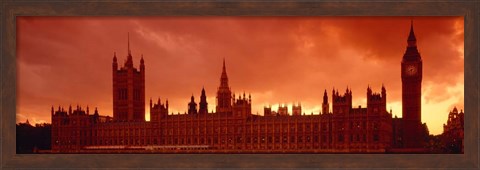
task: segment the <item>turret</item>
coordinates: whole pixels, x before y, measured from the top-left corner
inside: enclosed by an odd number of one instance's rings
[[[208,103],[207,103],[205,90],[203,87],[202,89],[199,106],[199,114],[207,114],[208,112]]]
[[[144,72],[145,68],[143,56],[143,54],[141,55],[140,64],[140,71],[143,72]]]
[[[325,88],[323,99],[322,108],[322,114],[325,114],[329,112],[329,106],[327,92]]]
[[[166,108],[168,111],[169,106],[168,97],[166,100]]]
[[[386,95],[386,90],[383,83],[382,84],[382,92],[381,92],[383,100],[385,101],[383,102],[386,102],[386,98],[387,94]]]
[[[152,98],[150,98],[150,107],[149,107],[151,111],[152,107]]]
[[[373,93],[370,87],[367,88],[367,111],[369,114],[373,113],[380,114],[387,113],[386,104],[386,91],[384,86],[382,84],[382,88],[381,93]]]
[[[116,71],[117,69],[118,71],[118,65],[117,61],[116,52],[114,52],[113,61],[112,66],[112,70]]]
[[[332,99],[332,112],[335,114],[344,114],[349,113],[350,109],[352,109],[352,93],[347,87],[347,89],[344,95],[340,95],[339,96],[338,91],[333,90]]]
[[[192,94],[190,103],[188,105],[189,110],[188,108],[188,114],[197,114],[197,104],[195,103],[193,94]]]

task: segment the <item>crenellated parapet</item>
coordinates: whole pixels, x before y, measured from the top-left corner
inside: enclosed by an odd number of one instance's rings
[[[150,99],[150,111],[151,121],[158,122],[156,121],[160,121],[160,120],[168,115],[169,108],[168,99],[167,99],[165,103],[162,103],[159,97],[156,103],[154,103],[153,104],[152,99]]]
[[[348,87],[343,95],[339,94],[338,90],[333,89],[332,92],[332,109],[334,114],[345,114],[349,113],[352,107],[352,92]]]
[[[243,93],[243,98],[240,94],[238,97],[238,99],[235,99],[235,94],[233,94],[233,115],[237,116],[238,117],[243,117],[251,115],[251,97],[250,93],[247,99],[245,93]]]

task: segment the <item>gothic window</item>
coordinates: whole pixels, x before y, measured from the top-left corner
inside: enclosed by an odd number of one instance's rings
[[[303,124],[299,124],[297,128],[299,129],[296,131],[300,132],[303,132],[304,130]]]
[[[242,127],[238,127],[237,129],[237,133],[242,133],[243,128]]]
[[[280,132],[280,128],[281,127],[277,126],[275,128],[275,133],[279,133]]]
[[[342,134],[338,134],[338,142],[343,142],[344,140],[344,136]]]
[[[121,99],[119,100],[123,99],[123,89],[119,89],[118,92],[118,99]]]
[[[373,137],[373,141],[375,141],[375,142],[379,141],[379,135],[378,134],[374,134]]]

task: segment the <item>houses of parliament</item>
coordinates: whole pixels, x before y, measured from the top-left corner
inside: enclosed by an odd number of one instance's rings
[[[169,102],[149,99],[150,121],[145,121],[145,64],[142,55],[138,70],[133,64],[133,57],[128,46],[127,60],[120,66],[114,53],[112,66],[113,96],[113,117],[99,115],[97,108],[93,111],[79,106],[66,108],[60,107],[51,109],[52,135],[51,145],[53,153],[388,153],[395,149],[414,150],[423,148],[423,137],[429,134],[425,124],[421,124],[421,100],[422,60],[417,48],[412,24],[407,42],[407,47],[401,63],[403,118],[392,118],[392,112],[387,111],[387,89],[382,86],[377,92],[369,86],[366,90],[367,107],[352,107],[352,91],[348,88],[342,92],[334,88],[329,95],[326,89],[323,94],[320,114],[303,115],[301,105],[293,106],[291,115],[287,108],[280,106],[277,111],[265,106],[263,115],[252,114],[252,96],[244,94],[232,94],[227,74],[227,68],[224,59],[220,77],[220,83],[216,93],[216,105],[207,104],[205,88],[201,90],[198,104],[194,95],[186,105],[189,110],[184,114],[169,114]],[[209,107],[215,107],[215,112],[208,112]]]

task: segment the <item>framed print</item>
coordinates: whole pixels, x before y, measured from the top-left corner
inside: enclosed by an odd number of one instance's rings
[[[2,54],[2,166],[6,168],[298,168],[413,168],[478,168],[478,116],[477,111],[478,47],[478,2],[416,2],[394,3],[365,2],[343,3],[317,2],[234,2],[54,2],[3,2]]]

